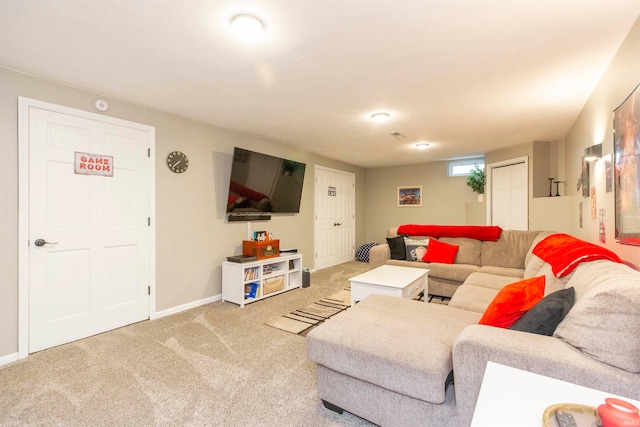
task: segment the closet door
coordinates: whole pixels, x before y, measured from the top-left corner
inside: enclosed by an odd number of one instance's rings
[[[355,175],[349,173],[316,166],[314,171],[315,175],[315,223],[314,244],[315,250],[314,269],[322,269],[353,260],[355,251]]]
[[[490,175],[491,184],[490,189],[491,193],[490,214],[490,225],[495,225],[508,230],[528,230],[528,169],[526,160],[520,162],[497,165],[489,165],[488,168]]]

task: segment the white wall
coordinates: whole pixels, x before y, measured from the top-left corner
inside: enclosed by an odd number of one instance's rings
[[[613,110],[620,105],[640,82],[640,17],[636,22],[595,89],[565,139],[566,152],[567,194],[571,197],[570,208],[571,235],[599,244],[599,218],[591,218],[591,202],[589,198],[583,198],[581,192],[576,191],[576,184],[582,169],[582,158],[585,148],[595,144],[603,143],[603,155],[613,154],[613,125],[612,120]],[[606,192],[605,184],[604,161],[599,161],[591,165],[590,182],[596,189],[596,210],[605,209],[606,215],[605,225],[606,235],[606,247],[615,252],[626,261],[640,268],[640,247],[619,244],[615,242],[615,207],[614,192]],[[579,203],[583,201],[583,228],[579,224]]]
[[[447,177],[447,162],[432,162],[419,164],[368,169],[366,188],[367,193],[366,204],[367,217],[366,228],[366,238],[368,242],[384,243],[388,228],[405,224],[442,224],[463,225],[467,224],[467,202],[477,202],[477,196],[466,184],[466,177]],[[396,196],[398,186],[422,186],[423,203],[421,207],[398,207]]]

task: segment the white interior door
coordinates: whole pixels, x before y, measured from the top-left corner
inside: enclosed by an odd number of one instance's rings
[[[491,220],[490,225],[496,225],[508,230],[528,230],[528,167],[526,161],[517,161],[519,162],[487,166],[490,178],[490,213],[489,217]]]
[[[355,175],[347,173],[316,166],[314,171],[315,175],[315,260],[314,265],[315,269],[321,269],[353,260],[355,249]]]
[[[21,128],[27,129],[26,141],[21,140],[21,149],[28,152],[28,183],[20,182],[28,188],[28,216],[22,220],[28,221],[28,247],[25,252],[28,284],[21,284],[21,290],[28,290],[28,318],[20,318],[28,323],[28,353],[34,352],[89,336],[149,318],[149,305],[153,258],[151,218],[153,195],[153,163],[150,154],[154,144],[154,128],[116,120],[103,116],[21,98]]]

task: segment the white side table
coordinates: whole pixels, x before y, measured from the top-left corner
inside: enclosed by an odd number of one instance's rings
[[[635,400],[544,376],[491,362],[488,362],[470,427],[541,427],[544,411],[550,406],[561,403],[573,403],[595,407],[603,404],[606,397],[617,397],[640,408],[640,402]]]

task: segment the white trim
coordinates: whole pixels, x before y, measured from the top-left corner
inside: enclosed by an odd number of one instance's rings
[[[0,367],[16,361],[20,359],[19,358],[17,351],[16,353],[9,354],[4,356],[0,356]]]
[[[486,199],[486,225],[492,225],[492,177],[493,169],[517,164],[524,163],[527,170],[527,219],[528,217],[529,207],[529,183],[530,185],[528,162],[528,156],[525,156],[516,158],[497,162],[489,164],[485,164],[486,182],[486,189],[485,193]],[[527,220],[528,225],[528,219]]]
[[[19,173],[19,196],[18,211],[19,217],[18,260],[19,264],[18,279],[18,358],[22,359],[28,356],[29,324],[29,245],[29,165],[29,124],[28,115],[31,104],[27,98],[18,97],[18,119],[19,133],[18,137]]]
[[[219,301],[222,299],[222,294],[218,294],[213,296],[198,300],[185,304],[181,305],[157,312],[151,317],[151,320],[157,319],[175,314],[194,308],[204,305]]]
[[[151,218],[149,244],[149,276],[151,291],[149,299],[149,318],[155,315],[156,305],[155,297],[156,293],[156,232],[155,191],[156,187],[155,176],[155,127],[129,121],[91,112],[58,105],[24,97],[18,97],[18,160],[19,178],[18,209],[19,218],[18,231],[19,235],[18,252],[18,353],[18,359],[26,358],[29,354],[29,207],[29,109],[35,108],[102,122],[118,126],[129,127],[147,132],[150,136],[149,146],[150,150],[150,177],[149,214]]]

